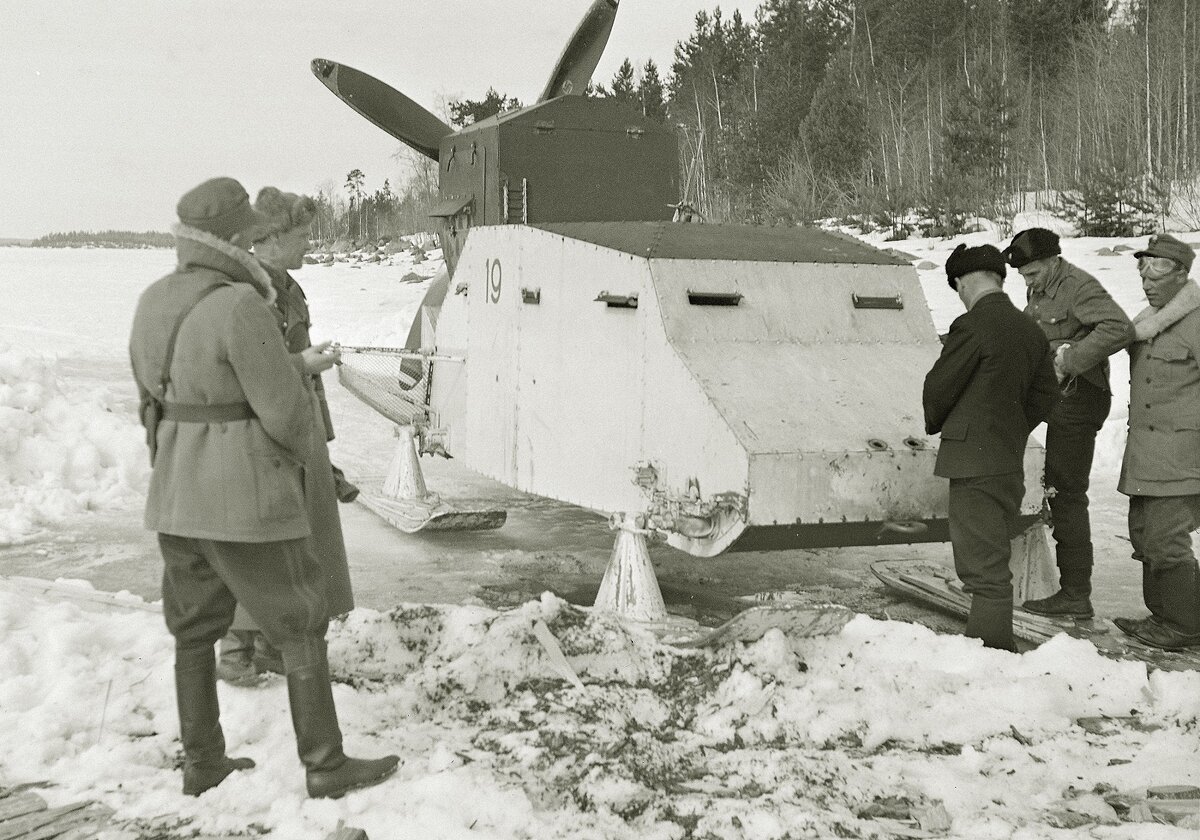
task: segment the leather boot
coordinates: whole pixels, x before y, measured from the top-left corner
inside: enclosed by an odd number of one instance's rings
[[[971,606],[964,635],[982,640],[985,647],[1016,652],[1016,647],[1012,629],[1013,604],[1011,599],[997,599],[985,598],[978,595],[972,595]]]
[[[225,741],[220,723],[213,650],[210,646],[206,651],[192,651],[186,654],[177,654],[175,673],[177,703],[184,756],[183,791],[185,795],[196,796],[217,785],[233,771],[254,768],[254,762],[247,758],[232,758],[225,755]]]
[[[299,756],[306,769],[306,787],[309,796],[315,798],[338,798],[351,790],[378,784],[394,773],[399,765],[399,756],[390,755],[377,759],[359,759],[346,756],[342,748],[342,736],[336,715],[327,664],[322,663],[296,668],[288,673],[287,678],[290,706]]]
[[[1089,619],[1095,616],[1089,597],[1085,595],[1081,596],[1074,594],[1065,587],[1047,598],[1024,601],[1021,608],[1026,612],[1049,617],[1066,617],[1080,619]]]
[[[1148,623],[1131,628],[1128,632],[1143,643],[1166,650],[1177,650],[1200,645],[1200,574],[1194,562],[1157,571],[1154,575],[1162,612],[1158,623]]]
[[[1162,623],[1163,613],[1162,598],[1158,579],[1153,571],[1149,562],[1142,561],[1142,568],[1143,597],[1144,603],[1158,623]]]
[[[1091,572],[1090,558],[1078,559],[1064,566],[1064,559],[1060,557],[1059,569],[1060,573],[1060,590],[1047,598],[1029,600],[1022,603],[1022,609],[1034,614],[1052,617],[1066,617],[1080,619],[1089,619],[1095,616],[1090,599],[1091,586],[1090,582]]]
[[[253,667],[258,674],[270,673],[285,674],[286,670],[281,652],[273,646],[263,633],[257,633],[254,638],[253,645]]]
[[[221,639],[219,646],[220,653],[217,665],[217,677],[227,683],[241,687],[253,687],[263,684],[255,667],[254,659],[256,638],[262,634],[254,630],[230,630],[225,637]]]
[[[1146,625],[1161,624],[1161,619],[1154,615],[1139,618],[1127,617],[1118,617],[1113,619],[1113,623],[1126,634],[1132,636],[1137,637],[1139,631],[1145,628]]]

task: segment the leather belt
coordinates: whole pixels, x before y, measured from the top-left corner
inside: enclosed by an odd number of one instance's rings
[[[180,422],[207,423],[225,422],[252,419],[256,416],[248,402],[216,404],[192,404],[168,402],[164,404],[163,419]]]

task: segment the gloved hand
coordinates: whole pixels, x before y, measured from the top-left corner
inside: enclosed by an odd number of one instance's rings
[[[334,479],[335,492],[339,502],[346,503],[352,502],[356,499],[360,492],[359,488],[347,479],[343,471],[338,467],[331,465]]]

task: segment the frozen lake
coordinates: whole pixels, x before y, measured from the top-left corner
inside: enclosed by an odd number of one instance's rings
[[[358,603],[383,609],[400,602],[519,604],[548,589],[576,603],[591,603],[612,546],[612,536],[599,514],[511,490],[443,459],[422,458],[429,486],[447,499],[504,506],[509,512],[508,524],[496,532],[411,535],[400,534],[358,505],[343,506],[342,512]],[[126,345],[133,309],[141,289],[174,266],[174,252],[161,250],[46,249],[0,248],[0,285],[7,303],[0,321],[0,351],[14,364],[27,357],[48,359],[65,393],[103,393],[110,410],[136,424]],[[915,615],[935,625],[956,626],[892,598],[873,581],[868,564],[884,557],[919,557],[949,562],[948,545],[734,554],[702,561],[659,545],[651,549],[669,610],[709,621],[737,610],[736,597],[799,588],[809,599],[837,601],[873,614]],[[5,573],[86,578],[100,588],[158,598],[160,563],[152,536],[141,529],[138,503],[63,517],[58,523],[0,550]],[[393,264],[308,266],[297,273],[312,309],[314,340],[334,339],[346,344],[400,345],[427,284],[400,282],[411,271],[432,276],[437,263],[412,264],[401,254]],[[1097,607],[1107,614],[1138,611],[1140,594],[1125,535],[1125,498],[1114,492],[1123,436],[1128,376],[1124,353],[1113,358],[1114,410],[1099,442],[1092,497],[1097,560]],[[394,445],[392,425],[326,377],[337,438],[330,447],[334,460],[361,484],[381,481]],[[1065,256],[1096,274],[1131,314],[1143,305],[1132,259],[1098,255],[1098,251],[1124,240],[1064,240]],[[942,332],[962,310],[940,268],[953,243],[920,240],[896,244],[936,268],[920,272],[936,327]],[[1005,287],[1018,304],[1023,304],[1023,285],[1014,271]]]

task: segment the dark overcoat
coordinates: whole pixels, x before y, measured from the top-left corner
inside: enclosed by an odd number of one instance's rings
[[[1018,310],[1002,291],[981,297],[972,308],[952,322],[939,358],[926,376],[923,393],[926,432],[942,435],[934,473],[945,478],[966,478],[1023,472],[1024,453],[1031,430],[1046,419],[1060,396],[1047,339],[1034,321]]]
[[[321,564],[330,616],[339,615],[354,609],[354,602],[335,486],[327,442],[333,439],[332,423],[320,374],[306,377],[311,387],[315,429],[305,474],[305,494],[312,534],[311,541],[314,553]],[[312,344],[310,334],[311,320],[305,296],[300,286],[287,272],[264,264],[276,291],[275,309],[278,323],[288,349],[299,367],[303,367],[299,354]]]

